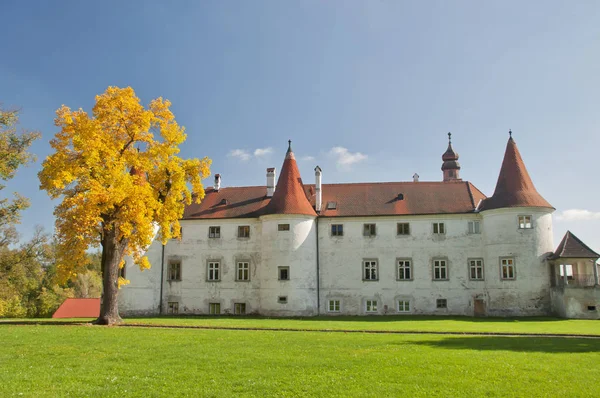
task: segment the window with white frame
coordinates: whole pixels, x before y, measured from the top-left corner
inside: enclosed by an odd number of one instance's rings
[[[209,229],[209,238],[220,238],[220,227],[218,226],[210,226]]]
[[[234,303],[234,314],[237,315],[241,315],[246,314],[246,303]]]
[[[369,281],[374,281],[378,280],[378,264],[377,260],[364,260],[363,263],[363,279]]]
[[[447,260],[443,259],[434,259],[433,262],[433,280],[448,280],[448,271]]]
[[[221,312],[221,308],[220,303],[209,303],[209,314],[214,315],[220,314]]]
[[[480,225],[480,221],[469,221],[468,224],[468,233],[471,234],[480,234],[481,232]]]
[[[447,299],[437,299],[436,302],[436,308],[439,309],[446,309],[447,307]]]
[[[179,303],[177,302],[168,302],[168,314],[178,314],[179,307]]]
[[[483,259],[470,259],[468,260],[469,266],[469,278],[472,280],[484,280],[484,272]]]
[[[249,262],[237,262],[236,269],[236,275],[237,281],[249,281],[250,279],[250,271]]]
[[[208,270],[207,275],[207,280],[210,281],[219,281],[220,279],[220,262],[216,261],[209,261],[207,266]]]
[[[518,218],[519,229],[531,229],[532,227],[532,217],[529,215],[519,215]]]
[[[250,236],[250,226],[245,225],[243,226],[238,226],[238,238],[249,238]]]
[[[397,262],[397,280],[412,280],[412,260],[410,259],[398,259]]]
[[[410,235],[410,224],[408,223],[397,223],[397,235]]]
[[[328,305],[328,312],[340,312],[340,300],[329,300]]]
[[[377,300],[366,300],[365,305],[365,312],[370,313],[376,313],[377,311],[377,306],[378,304]]]
[[[339,237],[344,235],[343,226],[343,224],[332,224],[331,227],[331,236],[335,236]]]
[[[182,262],[173,260],[169,262],[168,276],[168,280],[171,281],[180,281],[181,279],[181,263]]]
[[[514,258],[501,258],[501,279],[506,280],[513,280],[516,278],[515,265]]]
[[[363,227],[363,235],[367,237],[372,237],[376,236],[376,224],[364,224]]]
[[[397,311],[400,313],[406,313],[411,311],[410,300],[403,299],[405,300],[398,300],[397,304]]]
[[[440,235],[445,234],[445,224],[442,222],[435,222],[437,223],[433,223],[433,234],[435,234]]]

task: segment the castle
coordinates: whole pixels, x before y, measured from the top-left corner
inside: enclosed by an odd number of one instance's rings
[[[491,316],[556,315],[567,317],[599,318],[600,294],[596,261],[600,256],[569,232],[555,251],[553,245],[552,214],[555,209],[536,191],[511,133],[509,138],[494,194],[488,198],[471,183],[460,178],[459,158],[450,141],[442,159],[443,180],[438,182],[420,182],[416,174],[413,182],[322,184],[322,169],[315,167],[315,184],[303,184],[290,142],[277,183],[275,167],[267,169],[265,186],[221,187],[221,176],[217,174],[202,203],[188,206],[181,221],[182,238],[163,245],[156,240],[146,252],[153,267],[143,272],[129,262],[124,270],[131,283],[120,291],[120,309],[123,314],[259,314],[273,316],[428,314]]]

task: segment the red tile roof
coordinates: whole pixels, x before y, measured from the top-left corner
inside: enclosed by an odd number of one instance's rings
[[[100,313],[100,298],[85,299],[67,298],[61,305],[52,316],[52,318],[97,318]]]
[[[493,196],[484,200],[480,208],[480,211],[502,208],[513,207],[534,207],[553,208],[537,191],[528,173],[515,142],[511,136],[508,141],[502,165],[495,190]]]
[[[297,165],[294,154],[291,149],[291,140],[274,193],[270,201],[264,210],[266,214],[289,214],[310,215],[315,216],[317,215],[307,197]]]
[[[456,182],[397,182],[369,183],[323,184],[322,189],[323,198],[321,215],[329,217],[396,215],[472,213],[480,200],[485,199],[485,195],[469,182],[458,181]],[[187,207],[184,214],[184,219],[254,218],[264,214],[270,214],[267,205],[270,199],[266,195],[266,186],[256,186],[252,187],[239,187],[221,188],[218,192],[209,187],[201,204],[193,204]],[[304,185],[303,194],[312,198],[309,205],[314,214],[314,185]],[[327,209],[327,202],[336,202],[336,209]],[[224,198],[228,203],[220,204]],[[277,195],[279,184],[273,198]],[[398,198],[402,193],[402,199]]]
[[[597,253],[584,244],[582,241],[569,231],[568,230],[561,242],[554,253],[549,257],[550,259],[567,258],[591,258],[596,259],[600,258],[600,254]]]

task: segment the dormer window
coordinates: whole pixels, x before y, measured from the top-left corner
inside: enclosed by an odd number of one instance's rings
[[[337,202],[333,201],[329,201],[328,203],[327,201],[327,210],[336,210],[337,208]]]

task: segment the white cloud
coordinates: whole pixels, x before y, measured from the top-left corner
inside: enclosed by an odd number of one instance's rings
[[[229,152],[228,156],[231,157],[235,157],[243,161],[248,161],[251,157],[251,156],[248,152],[248,151],[241,149],[234,149]]]
[[[273,148],[272,147],[269,147],[265,148],[257,148],[254,152],[254,156],[257,157],[261,157],[272,153],[273,152]]]
[[[352,153],[347,150],[349,149],[342,147],[334,147],[329,151],[330,155],[336,157],[336,161],[338,166],[347,167],[359,162],[366,160],[368,156],[359,152]]]
[[[315,159],[315,157],[313,156],[304,156],[299,159],[302,161],[314,161]]]
[[[593,212],[588,210],[580,209],[569,209],[562,212],[556,216],[557,220],[572,221],[600,220],[600,212]]]

